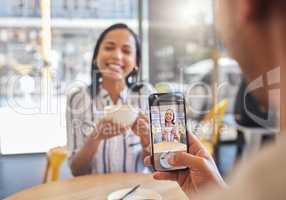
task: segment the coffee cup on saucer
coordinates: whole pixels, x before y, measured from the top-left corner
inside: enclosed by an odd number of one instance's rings
[[[139,111],[133,108],[129,105],[128,104],[126,105],[119,105],[109,106],[104,109],[104,117],[109,118],[111,118],[115,123],[122,124],[129,126],[132,126],[133,124],[136,120],[138,116],[139,112]]]

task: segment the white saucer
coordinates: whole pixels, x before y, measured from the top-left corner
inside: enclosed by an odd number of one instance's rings
[[[148,189],[138,188],[136,191],[125,198],[123,199],[126,200],[162,200],[162,199],[161,195],[156,192],[156,191]],[[121,198],[133,188],[125,188],[127,189],[123,189],[115,191],[108,195],[107,199],[110,200],[117,200]]]

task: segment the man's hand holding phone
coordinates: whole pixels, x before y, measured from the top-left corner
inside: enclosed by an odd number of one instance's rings
[[[189,146],[189,153],[181,152],[174,154],[169,159],[169,163],[174,166],[186,166],[190,169],[186,170],[169,172],[155,172],[153,177],[158,180],[168,180],[177,181],[185,193],[190,197],[196,193],[202,188],[208,185],[213,184],[219,186],[224,187],[225,185],[224,181],[220,174],[212,157],[207,150],[199,141],[193,134],[188,134]],[[151,157],[149,156],[145,158],[144,162],[146,166],[151,166]]]
[[[183,93],[177,92],[171,93],[161,93],[153,94],[149,96],[149,107],[150,119],[151,141],[152,159],[153,169],[156,171],[171,171],[180,170],[184,169],[187,170],[187,166],[183,165],[179,166],[174,166],[168,162],[169,157],[178,152],[187,152],[189,146],[188,141],[185,139],[188,138],[187,131],[187,123],[186,116],[185,99]],[[185,129],[182,133],[182,140],[178,133],[178,128]]]

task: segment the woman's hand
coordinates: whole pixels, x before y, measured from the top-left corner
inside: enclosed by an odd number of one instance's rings
[[[178,134],[176,128],[174,128],[171,130],[171,134],[174,136],[174,140],[177,140],[175,141],[180,142],[180,138],[179,133]]]
[[[149,133],[150,135],[149,121],[148,117],[144,114],[140,112],[139,115],[134,123],[131,128],[134,133],[140,137],[141,145],[142,143],[143,148],[148,148],[150,143],[150,138]]]
[[[168,132],[165,130],[163,130],[162,135],[162,141],[168,141]]]
[[[197,193],[200,189],[210,184],[213,184],[219,186],[226,186],[218,170],[214,161],[211,156],[205,148],[193,134],[189,134],[189,142],[190,146],[189,153],[185,153],[181,152],[176,154],[169,159],[169,163],[174,166],[186,166],[190,168],[186,171],[166,172],[158,172],[154,173],[153,178],[160,180],[170,180],[177,181],[183,190],[190,198],[193,194]],[[144,161],[146,166],[150,166],[151,162],[150,157],[146,157]]]
[[[90,138],[94,139],[95,140],[100,140],[107,139],[123,134],[127,132],[128,128],[127,126],[123,125],[113,122],[113,120],[109,118],[104,118],[97,124],[96,128],[95,128],[90,136]]]

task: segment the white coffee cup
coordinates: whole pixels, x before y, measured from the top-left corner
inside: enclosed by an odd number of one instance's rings
[[[133,108],[129,105],[117,105],[115,106],[109,106],[104,109],[104,117],[109,118],[110,118],[116,123],[125,125],[130,126],[134,125],[133,124],[136,120],[138,116],[139,112],[139,111]]]

